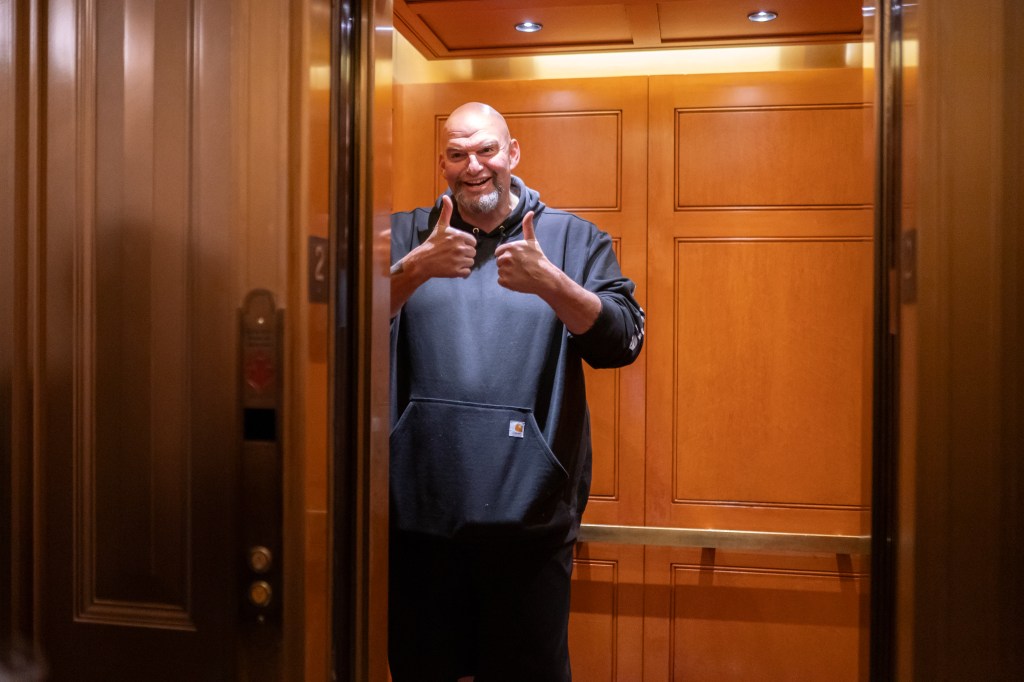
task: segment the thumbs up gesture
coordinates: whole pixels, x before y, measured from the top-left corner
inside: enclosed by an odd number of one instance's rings
[[[437,223],[433,231],[426,241],[414,250],[416,264],[424,280],[434,277],[452,278],[457,277],[468,277],[473,266],[476,253],[476,239],[469,233],[450,227],[450,221],[453,210],[452,199],[446,195],[442,197],[442,209]]]
[[[602,310],[602,303],[598,295],[586,289],[572,279],[545,256],[535,235],[533,222],[534,214],[531,210],[523,219],[523,240],[503,244],[495,250],[498,273],[498,284],[510,290],[537,295],[550,306],[569,332],[582,335],[592,327]]]
[[[418,287],[434,277],[449,278],[464,278],[470,276],[476,255],[476,241],[475,236],[449,226],[454,207],[451,198],[445,194],[442,198],[442,207],[438,221],[428,238],[391,267],[390,280],[391,316],[395,317]]]
[[[503,244],[497,248],[495,252],[498,271],[498,282],[501,286],[518,292],[542,295],[552,284],[560,272],[545,256],[535,235],[533,222],[534,212],[530,211],[525,216],[523,222],[523,240]]]

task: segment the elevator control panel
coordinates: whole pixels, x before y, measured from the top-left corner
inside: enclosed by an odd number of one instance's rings
[[[240,515],[241,545],[239,549],[241,582],[244,591],[240,602],[243,621],[261,627],[280,625],[282,585],[282,539],[283,505],[281,428],[283,311],[277,309],[271,291],[256,289],[247,294],[240,312],[240,376],[241,416]]]

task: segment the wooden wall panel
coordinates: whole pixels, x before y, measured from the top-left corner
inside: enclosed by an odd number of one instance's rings
[[[862,412],[865,377],[860,370],[866,350],[860,332],[870,314],[870,244],[865,242],[779,241],[701,242],[677,241],[673,353],[676,357],[673,393],[675,403],[673,500],[693,499],[794,500],[817,504],[861,502],[859,459],[865,445]],[[834,416],[849,414],[858,418],[839,420]]]
[[[671,398],[671,422],[655,432],[662,463],[673,467],[648,481],[648,494],[660,503],[659,514],[669,509],[671,525],[703,527],[713,519],[712,527],[856,533],[869,488],[864,462],[871,443],[866,397],[870,392],[870,375],[864,371],[870,355],[872,249],[870,242],[802,239],[718,240],[675,239],[671,280],[673,328],[667,342],[673,359],[672,370],[658,374]],[[827,527],[804,528],[808,509],[827,513]],[[801,519],[779,527],[785,509],[795,510]]]
[[[188,436],[188,354],[182,354],[194,321],[187,301],[193,264],[187,254],[193,243],[189,207],[190,158],[189,121],[191,98],[187,73],[190,13],[186,4],[110,3],[96,6],[97,58],[95,224],[84,257],[81,376],[84,435],[78,466],[79,535],[76,539],[79,588],[76,616],[82,620],[191,627],[188,566],[194,561],[188,539],[189,462],[194,455]]]
[[[786,681],[799,682],[807,680],[859,681],[868,679],[865,635],[868,624],[868,581],[865,561],[842,555],[798,556],[730,553],[716,550],[647,548],[645,563],[646,608],[644,680]]]
[[[571,617],[569,629],[570,654],[574,678],[588,682],[641,680],[642,676],[643,626],[643,548],[581,542],[577,547],[573,572]]]
[[[592,221],[612,236],[624,272],[638,284],[637,297],[644,306],[646,293],[646,153],[647,93],[646,78],[623,78],[573,81],[501,82],[405,86],[398,88],[394,136],[395,164],[404,170],[394,178],[395,205],[398,211],[432,203],[445,186],[437,168],[443,122],[452,109],[467,101],[485,101],[501,111],[522,148],[522,160],[514,172],[539,192],[549,206],[568,209]],[[594,438],[594,486],[585,520],[591,522],[643,524],[644,390],[644,355],[633,365],[622,370],[594,371],[585,367]]]
[[[872,202],[873,181],[867,161],[862,154],[863,105],[854,104],[745,108],[698,109],[683,108],[676,111],[676,209],[748,206],[752,207],[824,205],[865,206]]]
[[[651,85],[648,358],[654,368],[647,388],[647,525],[834,534],[866,534],[869,529],[873,270],[870,117],[859,70],[651,78]],[[866,565],[861,557],[757,554],[743,557],[713,550],[646,549],[645,680],[693,679],[742,680],[867,679]]]
[[[662,368],[648,383],[647,524],[707,528],[855,534],[867,532],[870,486],[871,304],[872,273],[870,159],[864,140],[865,105],[859,70],[651,78],[649,278],[653,283],[648,326],[649,361]],[[751,134],[741,122],[757,120],[766,127]]]

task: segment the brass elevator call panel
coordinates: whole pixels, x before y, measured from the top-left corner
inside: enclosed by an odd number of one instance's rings
[[[268,290],[255,289],[246,296],[240,315],[240,370],[241,426],[240,514],[241,546],[239,550],[242,579],[241,612],[244,621],[259,626],[279,624],[281,615],[282,577],[282,510],[283,506],[281,428],[282,370],[281,363],[283,312],[276,308],[273,296]]]

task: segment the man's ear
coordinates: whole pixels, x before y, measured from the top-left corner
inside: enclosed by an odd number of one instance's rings
[[[509,145],[509,149],[510,169],[514,169],[518,165],[520,158],[520,147],[517,139],[511,138]]]

